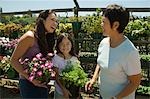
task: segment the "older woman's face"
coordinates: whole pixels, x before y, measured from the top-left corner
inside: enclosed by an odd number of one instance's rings
[[[57,18],[55,14],[53,13],[51,14],[49,14],[49,15],[46,19],[44,23],[45,27],[45,29],[48,31],[46,32],[53,33],[56,28],[58,24]]]

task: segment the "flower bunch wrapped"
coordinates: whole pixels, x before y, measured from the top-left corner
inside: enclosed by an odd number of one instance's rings
[[[30,62],[29,59],[25,59],[24,61],[20,61],[22,62],[20,63],[24,65],[25,73],[26,71],[29,75],[29,80],[31,81],[35,79],[40,81],[42,82],[46,82],[48,83],[51,77],[54,76],[54,72],[52,68],[53,68],[53,64],[51,60],[51,56],[52,58],[53,54],[49,53],[47,57],[42,57],[44,56],[40,53],[38,53]]]
[[[80,64],[80,61],[68,61],[67,64],[66,68],[63,70],[61,76],[60,74],[61,78],[61,80],[62,80],[64,84],[65,82],[65,86],[68,87],[72,86],[83,87],[87,81],[88,80],[87,75],[84,71]]]

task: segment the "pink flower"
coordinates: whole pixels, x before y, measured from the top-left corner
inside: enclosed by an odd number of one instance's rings
[[[40,53],[38,54],[30,61],[28,60],[30,59],[25,59],[22,64],[28,68],[25,69],[28,69],[27,73],[29,73],[30,77],[29,75],[29,80],[32,81],[34,79],[38,80],[42,82],[48,82],[48,79],[51,79],[48,77],[51,77],[55,75],[51,73],[53,72],[52,68],[53,64],[50,60],[52,58],[48,57],[42,57],[44,56]],[[48,54],[51,55],[53,54]],[[44,78],[47,77],[49,78]],[[21,64],[21,61],[20,62]]]
[[[40,64],[37,63],[35,63],[34,66],[36,67]]]
[[[39,67],[44,68],[45,66],[43,64]]]
[[[41,53],[37,54],[36,57],[37,59],[41,59],[42,55]]]
[[[37,68],[33,68],[33,71],[36,72],[37,70]]]
[[[35,56],[33,59],[33,61],[37,61],[38,60]]]
[[[52,72],[52,69],[49,69],[49,72]]]
[[[33,81],[34,77],[35,76],[29,76],[29,81]]]
[[[34,76],[35,74],[36,73],[32,71],[30,74],[31,77],[31,75]]]
[[[39,77],[42,76],[43,72],[42,74],[42,71],[38,71],[37,74]]]
[[[46,62],[45,64],[46,68],[49,64],[49,62]]]
[[[49,69],[52,68],[53,64],[51,61],[48,66]]]

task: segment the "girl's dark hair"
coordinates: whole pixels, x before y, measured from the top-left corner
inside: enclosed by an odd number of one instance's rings
[[[117,21],[119,22],[119,26],[117,30],[118,30],[119,33],[123,33],[123,32],[129,21],[129,11],[126,10],[126,9],[119,5],[115,4],[110,4],[112,5],[108,5],[106,9],[104,10],[102,15],[108,18],[110,22],[111,28],[113,24],[116,20]]]
[[[63,38],[67,37],[70,41],[72,45],[71,51],[69,53],[70,55],[75,56],[77,57],[76,53],[75,55],[74,43],[71,36],[68,34],[64,33],[60,35],[59,35],[57,39],[56,47],[57,55],[59,53],[63,54],[62,53],[59,48],[59,44],[62,42]]]
[[[35,36],[37,39],[40,51],[43,55],[43,56],[47,56],[48,53],[53,53],[53,51],[55,43],[55,39],[56,35],[55,30],[54,33],[49,33],[45,34],[47,31],[45,28],[43,21],[47,19],[46,18],[51,14],[54,13],[56,16],[56,12],[55,14],[54,10],[46,10],[41,12],[40,13],[36,21],[36,25]]]

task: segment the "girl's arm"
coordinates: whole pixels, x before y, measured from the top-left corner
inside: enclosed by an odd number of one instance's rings
[[[71,94],[65,87],[60,80],[59,73],[59,72],[58,68],[55,68],[56,76],[56,82],[60,87],[62,90],[65,98],[69,99],[69,94],[71,97]]]

